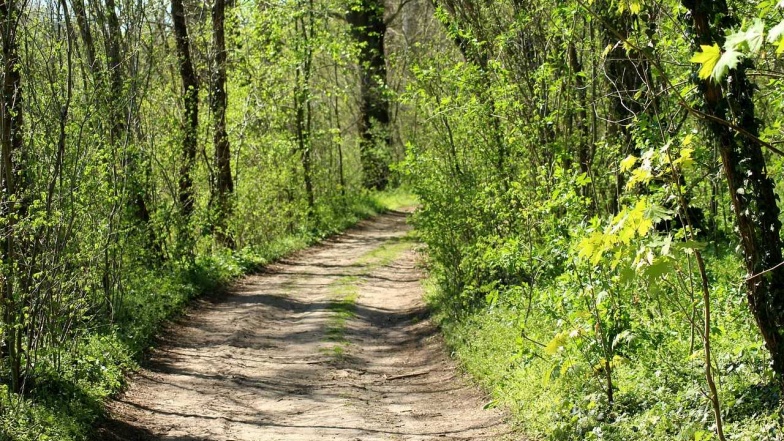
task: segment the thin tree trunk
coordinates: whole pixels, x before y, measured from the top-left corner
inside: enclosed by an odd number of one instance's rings
[[[311,74],[312,58],[313,8],[313,3],[311,0],[308,4],[309,10],[307,21],[304,16],[297,20],[295,24],[300,40],[297,44],[304,44],[304,59],[298,64],[295,74],[295,81],[296,85],[295,96],[296,122],[296,133],[299,151],[303,168],[305,190],[308,206],[308,218],[313,218],[315,207],[315,201],[312,177],[312,141],[311,134],[312,126],[310,83]],[[305,6],[303,1],[301,8]]]
[[[4,218],[6,223],[3,236],[3,264],[7,270],[3,276],[0,298],[0,305],[3,309],[3,320],[6,325],[3,336],[9,364],[11,388],[14,392],[22,392],[22,374],[21,369],[22,353],[21,336],[23,331],[17,326],[19,318],[18,310],[18,294],[15,295],[17,272],[24,273],[22,269],[16,270],[21,255],[20,244],[17,240],[17,222],[26,215],[26,164],[22,133],[23,120],[21,75],[20,70],[21,61],[18,52],[17,30],[20,12],[18,2],[13,0],[0,1],[0,31],[2,35],[2,49],[3,53],[2,78],[3,95],[0,104],[0,156],[2,156],[2,174],[0,184],[2,195],[0,202],[0,217]]]
[[[71,0],[71,2],[77,22],[82,42],[85,48],[85,54],[90,72],[95,76],[94,80],[100,83],[100,78],[99,78],[101,70],[96,60],[96,50],[91,28],[86,12],[83,0]]]
[[[571,72],[574,79],[574,85],[579,107],[576,113],[576,122],[578,133],[578,139],[577,154],[580,172],[588,176],[590,176],[593,157],[592,146],[589,141],[589,133],[587,109],[587,89],[585,84],[583,67],[578,57],[576,47],[573,41],[568,44],[568,56]],[[584,186],[581,191],[584,197],[590,196],[590,187]]]
[[[338,162],[338,167],[340,190],[341,196],[345,197],[346,193],[346,186],[344,169],[343,148],[343,136],[340,118],[340,95],[335,93],[334,100],[334,112],[335,124],[337,131],[338,140],[337,144]],[[338,66],[337,63],[333,66],[335,85],[339,84]]]
[[[650,78],[650,65],[638,51],[632,50],[628,51],[623,42],[627,40],[634,26],[635,18],[628,10],[619,14],[615,12],[617,7],[612,3],[605,1],[598,4],[605,19],[602,24],[604,29],[604,43],[611,47],[605,59],[605,73],[612,98],[610,135],[615,135],[620,143],[620,156],[625,157],[631,154],[640,155],[639,150],[636,146],[632,134],[632,125],[634,118],[643,112],[643,107],[636,96],[639,91],[643,88],[646,78]],[[611,211],[616,214],[619,210],[619,200],[626,183],[624,174],[616,172],[616,185],[611,202]]]
[[[111,118],[110,127],[111,141],[113,145],[117,145],[121,144],[125,131],[125,120],[122,109],[123,87],[123,77],[120,40],[122,35],[119,20],[116,9],[116,5],[114,0],[105,0],[107,32],[105,34],[105,45],[107,60],[107,70],[110,78],[109,93],[109,101]]]

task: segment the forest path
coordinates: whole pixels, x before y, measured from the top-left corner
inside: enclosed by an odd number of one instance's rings
[[[134,376],[125,395],[109,403],[110,419],[98,432],[98,440],[252,440],[256,441],[333,440],[397,440],[504,439],[510,433],[500,410],[482,410],[484,397],[457,372],[454,363],[446,354],[443,343],[422,302],[421,272],[416,268],[415,243],[409,238],[405,212],[393,212],[366,221],[340,236],[268,267],[263,273],[249,277],[218,301],[203,301],[177,323],[170,326],[143,369]]]

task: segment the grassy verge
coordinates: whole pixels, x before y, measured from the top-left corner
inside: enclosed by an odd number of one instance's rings
[[[147,269],[137,265],[135,271],[126,275],[127,284],[113,323],[84,324],[85,331],[76,339],[62,347],[58,355],[46,358],[58,360],[57,365],[43,361],[36,365],[31,383],[27,385],[28,394],[23,398],[8,393],[6,386],[0,384],[0,440],[39,441],[53,440],[64,441],[89,439],[93,425],[103,414],[103,402],[123,389],[128,373],[137,369],[140,356],[154,345],[156,334],[166,322],[179,315],[191,301],[201,296],[222,291],[237,279],[273,261],[350,227],[360,220],[383,212],[414,204],[414,200],[404,190],[372,195],[359,200],[345,211],[345,215],[315,229],[235,252],[225,251],[203,253],[190,263],[173,262],[158,270]],[[346,315],[350,305],[348,300],[336,305],[336,312]]]
[[[404,189],[397,189],[389,191],[375,194],[373,198],[376,205],[384,209],[392,211],[407,207],[411,207],[419,204],[418,198],[412,193]]]
[[[428,299],[449,345],[465,370],[493,397],[491,404],[508,408],[521,429],[530,439],[560,441],[604,440],[623,441],[639,440],[704,441],[715,440],[712,410],[708,404],[699,343],[690,342],[689,326],[676,314],[653,329],[636,329],[638,343],[622,353],[614,368],[614,403],[608,405],[602,376],[578,350],[568,355],[568,347],[554,354],[545,347],[559,331],[559,318],[547,311],[548,305],[529,305],[527,296],[508,292],[501,294],[498,300],[456,315],[437,283],[432,279],[427,282]],[[715,365],[726,433],[731,440],[782,440],[782,433],[778,422],[778,395],[760,339],[748,314],[739,313],[735,304],[742,301],[731,282],[737,271],[735,258],[729,254],[712,262],[715,326],[713,342]],[[562,285],[536,287],[532,298],[543,298],[548,292],[556,299],[569,298]],[[657,342],[646,343],[643,338]]]

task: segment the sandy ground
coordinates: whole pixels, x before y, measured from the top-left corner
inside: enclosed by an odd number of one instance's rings
[[[517,439],[505,423],[502,411],[482,408],[488,400],[457,371],[423,305],[415,245],[407,239],[406,213],[395,212],[366,221],[339,237],[295,255],[238,284],[227,297],[198,304],[185,317],[169,327],[142,370],[133,377],[127,393],[108,404],[111,417],[97,432],[99,440],[267,440],[441,440],[464,439],[488,440]]]

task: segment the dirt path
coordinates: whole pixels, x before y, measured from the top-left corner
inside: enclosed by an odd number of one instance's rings
[[[355,440],[506,439],[502,412],[482,409],[485,399],[458,374],[422,304],[421,273],[416,268],[414,244],[408,239],[404,213],[391,213],[365,222],[337,238],[268,268],[265,273],[248,278],[227,297],[214,303],[204,303],[171,328],[145,367],[134,377],[127,394],[108,405],[113,418],[99,432],[99,440],[266,440]]]

